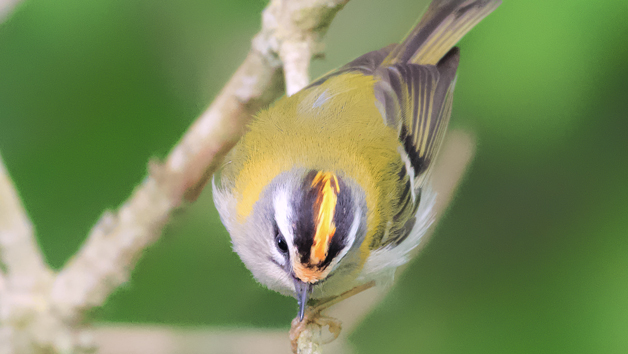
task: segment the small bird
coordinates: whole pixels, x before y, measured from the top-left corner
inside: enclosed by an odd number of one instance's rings
[[[224,164],[213,180],[214,200],[222,221],[231,235],[233,247],[256,280],[271,289],[297,298],[299,307],[298,318],[302,321],[308,300],[337,297],[365,284],[390,282],[396,268],[408,261],[410,251],[417,247],[435,217],[433,207],[437,196],[430,188],[430,174],[446,131],[450,116],[460,50],[454,46],[466,33],[500,4],[501,0],[434,0],[418,24],[401,43],[368,53],[317,80],[292,96],[282,98],[256,116],[239,142],[227,156]]]

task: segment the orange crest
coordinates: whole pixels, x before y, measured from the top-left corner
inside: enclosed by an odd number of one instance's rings
[[[332,237],[334,236],[336,229],[334,222],[334,218],[339,190],[338,179],[334,173],[319,171],[312,181],[312,187],[317,188],[318,194],[314,208],[316,229],[310,255],[310,264],[318,264],[323,262],[327,255]]]

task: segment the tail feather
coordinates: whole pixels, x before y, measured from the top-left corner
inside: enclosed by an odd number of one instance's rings
[[[425,65],[436,65],[445,54],[469,31],[479,22],[501,4],[501,0],[434,0],[421,18],[418,25],[408,34],[402,43],[392,50],[381,65],[388,66],[398,63],[409,63]]]

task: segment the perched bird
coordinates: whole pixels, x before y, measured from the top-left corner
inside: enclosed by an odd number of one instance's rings
[[[460,51],[454,46],[466,33],[500,4],[501,0],[434,0],[418,24],[401,43],[368,53],[317,80],[293,96],[284,97],[257,115],[240,141],[227,156],[223,168],[213,177],[214,200],[223,222],[231,236],[234,249],[257,280],[269,288],[298,299],[300,320],[308,300],[338,296],[368,282],[385,282],[391,278],[396,268],[408,261],[410,251],[417,247],[434,218],[433,204],[438,196],[430,189],[430,172],[442,143],[450,117]]]

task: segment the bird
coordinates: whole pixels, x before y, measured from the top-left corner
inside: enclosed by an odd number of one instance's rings
[[[361,287],[389,283],[396,269],[410,259],[411,251],[425,241],[423,237],[435,218],[434,204],[438,197],[431,187],[431,174],[450,119],[460,51],[455,45],[471,29],[500,5],[501,0],[435,0],[430,4],[418,23],[401,42],[365,54],[334,71],[323,76],[292,96],[285,96],[257,114],[212,180],[214,201],[222,222],[230,234],[233,248],[258,282],[282,294],[296,297],[298,304],[297,320],[302,321],[308,301],[337,298]]]

